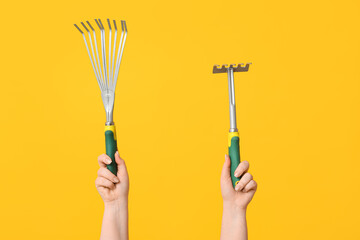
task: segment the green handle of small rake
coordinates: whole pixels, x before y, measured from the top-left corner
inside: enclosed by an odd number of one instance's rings
[[[117,164],[115,160],[115,154],[117,150],[117,142],[116,137],[115,126],[113,125],[109,126],[105,126],[105,136],[106,154],[111,158],[112,162],[108,165],[107,164],[107,169],[108,169],[115,175],[117,175]]]
[[[234,188],[240,179],[239,177],[235,177],[234,174],[234,173],[236,169],[240,163],[240,156],[239,141],[239,137],[235,135],[237,134],[231,133],[229,135],[229,147],[228,152],[229,150],[229,155],[231,162],[230,169],[230,173],[233,186]]]

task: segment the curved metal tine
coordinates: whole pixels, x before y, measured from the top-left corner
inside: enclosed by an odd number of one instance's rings
[[[107,79],[106,66],[105,46],[104,40],[103,27],[101,23],[100,19],[95,19],[95,21],[97,24],[100,30],[101,41],[101,45],[102,61],[102,65],[104,76],[103,75],[104,79],[105,89],[109,88],[108,87]]]
[[[88,24],[92,31],[93,32],[94,42],[96,57],[95,56],[93,48],[92,47],[92,51],[94,56],[95,67],[97,68],[99,79],[100,82],[102,87],[101,90],[105,89],[104,88],[103,76],[102,71],[100,64],[99,54],[98,53],[98,49],[97,40],[94,28],[92,26],[89,21],[86,21],[87,25]],[[97,62],[96,60],[97,58]]]
[[[126,40],[127,35],[127,31],[126,22],[122,20],[121,22],[122,24],[122,34],[124,31],[124,37],[122,42],[120,42],[119,48],[120,56],[120,58],[118,54],[118,59],[116,60],[119,60],[116,71],[115,82],[115,86],[116,86],[119,70],[122,58],[124,48]]]
[[[83,37],[86,47],[88,53],[93,69],[96,75],[96,71],[94,65],[89,49],[86,39],[85,35],[84,34],[79,27],[75,24],[73,25],[79,30]],[[99,80],[98,83],[101,90],[101,86],[99,82]],[[98,81],[97,74],[96,76],[96,77]],[[86,27],[84,28],[88,31]]]
[[[100,70],[102,77],[103,85],[105,86],[106,83],[105,76],[104,78],[103,66],[103,62],[98,58],[99,64]],[[101,27],[97,19],[94,19],[96,23],[100,30],[100,36],[102,40],[101,30]],[[100,49],[102,49],[101,42],[100,44]],[[98,56],[99,58],[100,54],[98,54]],[[96,51],[98,52],[97,48]],[[100,63],[101,61],[101,65]],[[104,86],[104,90],[105,88]]]
[[[73,25],[79,30],[82,35],[83,33],[79,27],[75,24]]]
[[[111,52],[112,44],[111,46],[112,34],[112,30],[111,26],[110,21],[108,18],[107,20],[109,28],[109,50],[108,67],[108,73],[109,83],[109,87],[112,88],[112,81],[111,68],[110,70],[111,64]]]
[[[100,80],[97,67],[96,62],[95,53],[94,55],[94,50],[92,42],[92,40],[90,32],[83,22],[81,22],[82,25],[88,33],[89,37],[89,40],[92,52],[92,56],[95,67],[95,73],[97,80],[99,84],[100,90],[102,90],[102,86]]]
[[[115,80],[114,82],[115,76],[114,66],[115,54],[116,47],[117,35],[117,29],[116,22],[114,19],[113,21],[115,32],[114,36],[113,53],[111,68],[111,72],[112,82],[113,86],[112,87],[113,91],[115,91]]]
[[[102,23],[101,19],[98,19],[99,22],[101,26],[102,40],[102,44],[103,50],[102,50],[104,66],[104,71],[105,75],[106,85],[107,89],[109,89],[109,78],[107,70],[106,52],[106,42],[105,33],[105,29]]]
[[[115,74],[114,81],[115,79],[115,85],[116,85],[118,73],[120,65],[120,57],[121,47],[124,36],[124,29],[123,24],[121,19],[121,33],[119,42],[118,51],[116,59]]]

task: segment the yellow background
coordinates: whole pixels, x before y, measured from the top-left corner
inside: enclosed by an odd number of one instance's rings
[[[220,172],[227,149],[227,132],[229,127],[227,75],[212,75],[212,64],[254,62],[248,73],[236,73],[235,78],[238,124],[240,130],[242,158],[250,161],[250,169],[259,185],[258,191],[248,209],[249,239],[360,239],[359,217],[360,187],[359,111],[360,3],[354,0],[334,1],[255,1],[3,1],[1,12],[1,110],[0,239],[99,239],[103,205],[94,185],[97,169],[97,156],[104,152],[104,129],[105,116],[97,83],[81,36],[72,24],[96,18],[126,19],[129,33],[117,86],[114,117],[116,123],[120,153],[125,158],[130,175],[130,239],[148,240],[219,239],[222,207],[219,183]]]

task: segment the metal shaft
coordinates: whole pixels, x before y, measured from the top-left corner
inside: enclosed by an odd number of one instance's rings
[[[230,123],[230,128],[229,132],[238,132],[236,121],[236,112],[235,97],[234,78],[234,73],[233,75],[234,70],[232,66],[227,69],[228,79],[229,98],[229,105]]]

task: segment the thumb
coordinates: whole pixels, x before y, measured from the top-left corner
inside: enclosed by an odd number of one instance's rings
[[[117,176],[119,177],[120,181],[120,182],[128,179],[128,174],[125,162],[122,158],[121,159],[118,152],[116,152],[115,155],[115,160],[117,164],[118,168]]]
[[[221,174],[221,178],[222,180],[226,180],[230,178],[231,178],[230,175],[230,159],[228,155],[226,153],[225,156],[225,160],[222,170]]]

